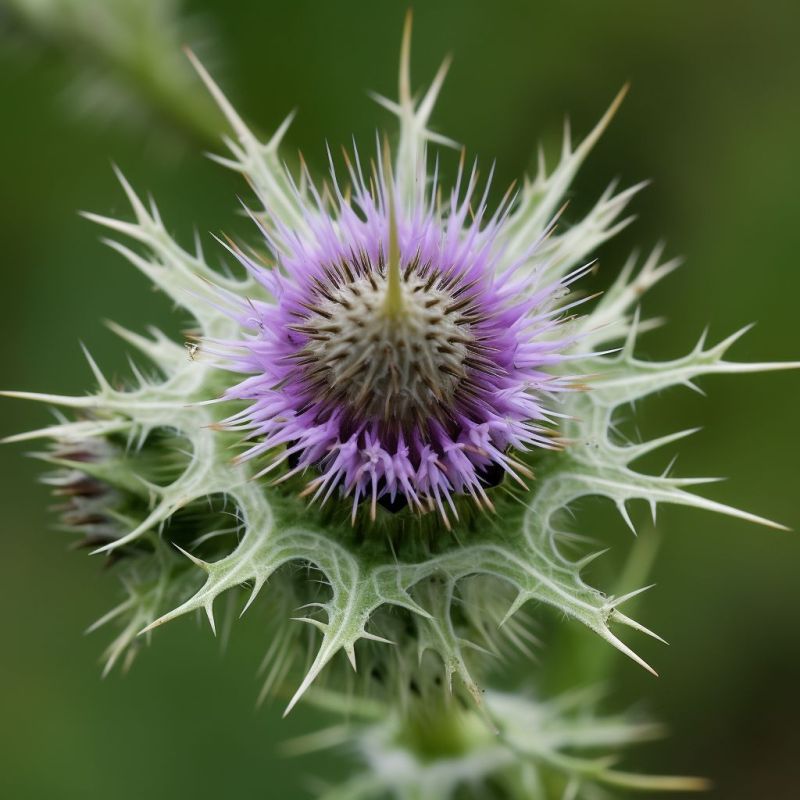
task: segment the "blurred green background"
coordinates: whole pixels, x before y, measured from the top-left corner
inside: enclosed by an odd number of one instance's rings
[[[624,81],[632,81],[630,97],[575,184],[569,216],[576,218],[615,176],[627,185],[649,177],[654,182],[634,204],[640,220],[601,250],[599,284],[608,283],[633,246],[647,248],[666,235],[670,254],[683,253],[688,263],[646,299],[646,312],[669,317],[669,325],[644,339],[642,353],[661,358],[686,353],[707,322],[715,339],[752,320],[759,323],[733,353],[743,360],[797,359],[800,141],[800,9],[796,2],[418,2],[412,53],[415,86],[429,80],[445,52],[456,59],[433,122],[486,163],[497,158],[496,196],[528,167],[539,138],[554,152],[566,111],[577,134],[586,133]],[[107,634],[82,637],[82,630],[114,602],[118,586],[100,561],[68,550],[69,539],[53,531],[48,494],[35,480],[40,467],[18,446],[0,448],[3,549],[0,576],[3,642],[0,660],[0,797],[17,798],[303,797],[310,777],[343,772],[342,755],[284,761],[275,743],[322,721],[303,708],[282,722],[279,704],[255,711],[255,670],[265,646],[258,614],[237,624],[225,654],[206,628],[184,620],[159,633],[128,675],[100,679],[97,659]],[[77,342],[85,342],[109,374],[126,374],[125,348],[100,323],[106,317],[137,329],[152,322],[176,334],[182,322],[133,270],[99,242],[99,232],[75,214],[80,209],[126,215],[127,207],[109,166],[116,162],[140,190],[153,192],[170,227],[188,241],[195,224],[213,253],[209,232],[251,233],[235,211],[243,184],[203,156],[214,121],[191,79],[149,115],[146,102],[113,119],[88,111],[79,94],[88,74],[125,77],[125,63],[110,67],[95,53],[85,18],[70,28],[33,31],[11,13],[23,0],[5,0],[0,63],[0,208],[2,387],[81,394],[92,382]],[[800,797],[800,635],[797,611],[799,538],[680,508],[660,511],[661,549],[638,617],[672,643],[636,642],[662,675],[656,681],[615,653],[609,708],[640,706],[669,724],[671,738],[641,750],[633,766],[711,776],[716,799]],[[299,148],[313,167],[325,168],[324,143],[367,142],[392,120],[364,92],[369,89],[394,96],[399,38],[406,3],[196,1],[183,5],[191,23],[186,31],[248,121],[269,133],[295,105],[300,112],[287,138],[289,152]],[[731,476],[706,493],[800,529],[797,373],[704,380],[707,398],[676,390],[639,408],[636,422],[645,434],[701,425],[704,431],[680,445],[679,473]],[[614,547],[598,579],[620,568],[631,538],[605,506],[588,504],[579,511],[582,525]],[[551,658],[578,665],[549,680],[554,686],[580,679],[597,650],[581,645],[581,631],[542,649],[540,670]],[[3,399],[0,435],[36,427],[49,420],[47,408]],[[122,37],[145,48],[135,25]],[[179,113],[184,100],[198,113]]]

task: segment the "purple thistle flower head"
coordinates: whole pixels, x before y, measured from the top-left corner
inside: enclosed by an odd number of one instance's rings
[[[305,209],[303,230],[288,230],[276,217],[260,227],[276,263],[268,266],[232,247],[232,251],[267,292],[271,301],[238,301],[237,318],[245,334],[238,342],[218,342],[227,367],[250,376],[227,391],[227,398],[248,401],[248,407],[225,422],[230,428],[247,431],[252,444],[242,457],[268,456],[262,475],[285,463],[289,466],[278,481],[302,472],[312,476],[303,493],[324,504],[335,493],[351,498],[353,518],[361,501],[367,499],[373,519],[378,502],[391,511],[407,505],[419,512],[437,509],[444,521],[457,514],[453,494],[468,494],[480,505],[492,506],[485,489],[506,472],[520,482],[529,471],[512,453],[532,447],[554,448],[552,396],[570,387],[570,381],[547,370],[562,360],[573,338],[560,332],[560,304],[568,286],[584,269],[554,283],[539,285],[519,268],[528,263],[536,245],[511,265],[500,265],[508,199],[488,219],[487,190],[477,197],[477,170],[466,179],[463,162],[448,202],[440,203],[438,181],[417,180],[410,202],[403,203],[386,148],[368,183],[357,156],[347,162],[349,189],[343,192],[331,167],[333,191],[323,197],[308,178],[309,193],[294,192]]]

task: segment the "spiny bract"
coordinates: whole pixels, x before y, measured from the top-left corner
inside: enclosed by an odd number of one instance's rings
[[[398,101],[378,98],[400,121],[394,157],[381,157],[368,181],[355,157],[347,165],[351,186],[319,192],[304,172],[295,182],[278,154],[289,120],[264,144],[253,135],[199,63],[194,64],[235,132],[222,163],[246,176],[261,206],[252,211],[276,263],[262,264],[235,245],[229,246],[247,269],[240,279],[210,269],[200,249],[189,253],[169,235],[154,205],[146,206],[120,175],[135,220],[86,215],[136,245],[108,242],[194,319],[200,341],[187,349],[155,330],[147,336],[113,328],[158,367],[160,377],[137,376],[128,389],[114,388],[89,358],[99,389],[86,397],[13,393],[73,410],[75,418],[12,439],[50,438],[56,442],[42,457],[58,469],[49,479],[67,500],[64,523],[83,532],[97,551],[116,555],[126,599],[100,621],[121,625],[106,664],[133,656],[141,633],[195,609],[204,609],[214,626],[213,600],[230,588],[248,587],[247,607],[269,580],[276,613],[264,688],[277,687],[321,630],[322,641],[289,705],[290,709],[338,652],[370,666],[358,675],[408,689],[423,662],[440,686],[481,698],[475,675],[485,651],[503,651],[498,631],[517,641],[525,631],[515,614],[529,601],[539,601],[582,623],[646,667],[611,628],[621,625],[650,633],[619,610],[626,597],[607,596],[584,582],[581,571],[595,554],[570,559],[558,516],[581,496],[598,495],[612,499],[629,525],[626,502],[678,503],[770,525],[774,523],[688,492],[700,479],[642,474],[631,463],[691,431],[636,444],[621,439],[613,425],[618,408],[710,373],[742,373],[784,368],[787,364],[740,364],[724,359],[739,333],[708,347],[703,336],[689,355],[664,363],[644,362],[633,351],[642,330],[637,305],[643,293],[677,266],[656,248],[639,269],[633,257],[604,296],[583,306],[584,317],[567,316],[566,287],[584,272],[591,252],[630,222],[620,216],[639,185],[618,192],[610,186],[583,220],[566,229],[552,227],[572,178],[614,114],[622,94],[577,148],[566,133],[560,161],[549,175],[544,165],[490,216],[473,172],[440,205],[436,172],[429,167],[428,146],[449,143],[428,128],[447,65],[418,102],[411,96],[408,27],[403,43]],[[298,627],[286,619],[302,606],[308,641],[296,644]],[[494,487],[500,470],[527,477],[535,463],[535,478]],[[241,428],[252,440],[244,456],[230,463]],[[365,496],[371,513],[347,519]],[[302,491],[328,503],[324,509],[297,496]],[[237,386],[223,367],[250,375]],[[445,532],[432,507],[454,526]]]

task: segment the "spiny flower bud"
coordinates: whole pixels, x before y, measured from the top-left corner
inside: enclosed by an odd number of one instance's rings
[[[661,727],[625,716],[598,716],[590,692],[577,692],[545,703],[530,696],[492,691],[484,698],[496,727],[492,729],[471,709],[452,704],[447,709],[422,707],[413,719],[376,704],[355,705],[355,731],[334,730],[327,736],[307,736],[288,743],[289,754],[299,755],[346,742],[362,761],[369,779],[361,774],[323,794],[321,800],[357,800],[386,795],[403,800],[422,798],[445,800],[464,797],[513,798],[528,800],[561,800],[565,798],[609,798],[607,791],[621,788],[649,793],[707,791],[710,782],[696,777],[649,775],[627,771],[618,766],[620,750],[663,735]]]

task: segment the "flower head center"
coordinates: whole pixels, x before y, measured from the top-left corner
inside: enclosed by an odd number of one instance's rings
[[[425,430],[433,418],[442,421],[452,418],[453,402],[460,390],[467,386],[472,353],[478,345],[471,326],[479,320],[473,295],[458,277],[413,262],[400,273],[403,302],[401,313],[387,313],[386,297],[393,290],[391,271],[383,269],[341,270],[329,284],[318,283],[312,300],[303,307],[309,312],[302,324],[293,327],[309,338],[296,358],[306,371],[309,395],[325,406],[345,406],[354,422],[378,420],[399,431],[413,426]]]

